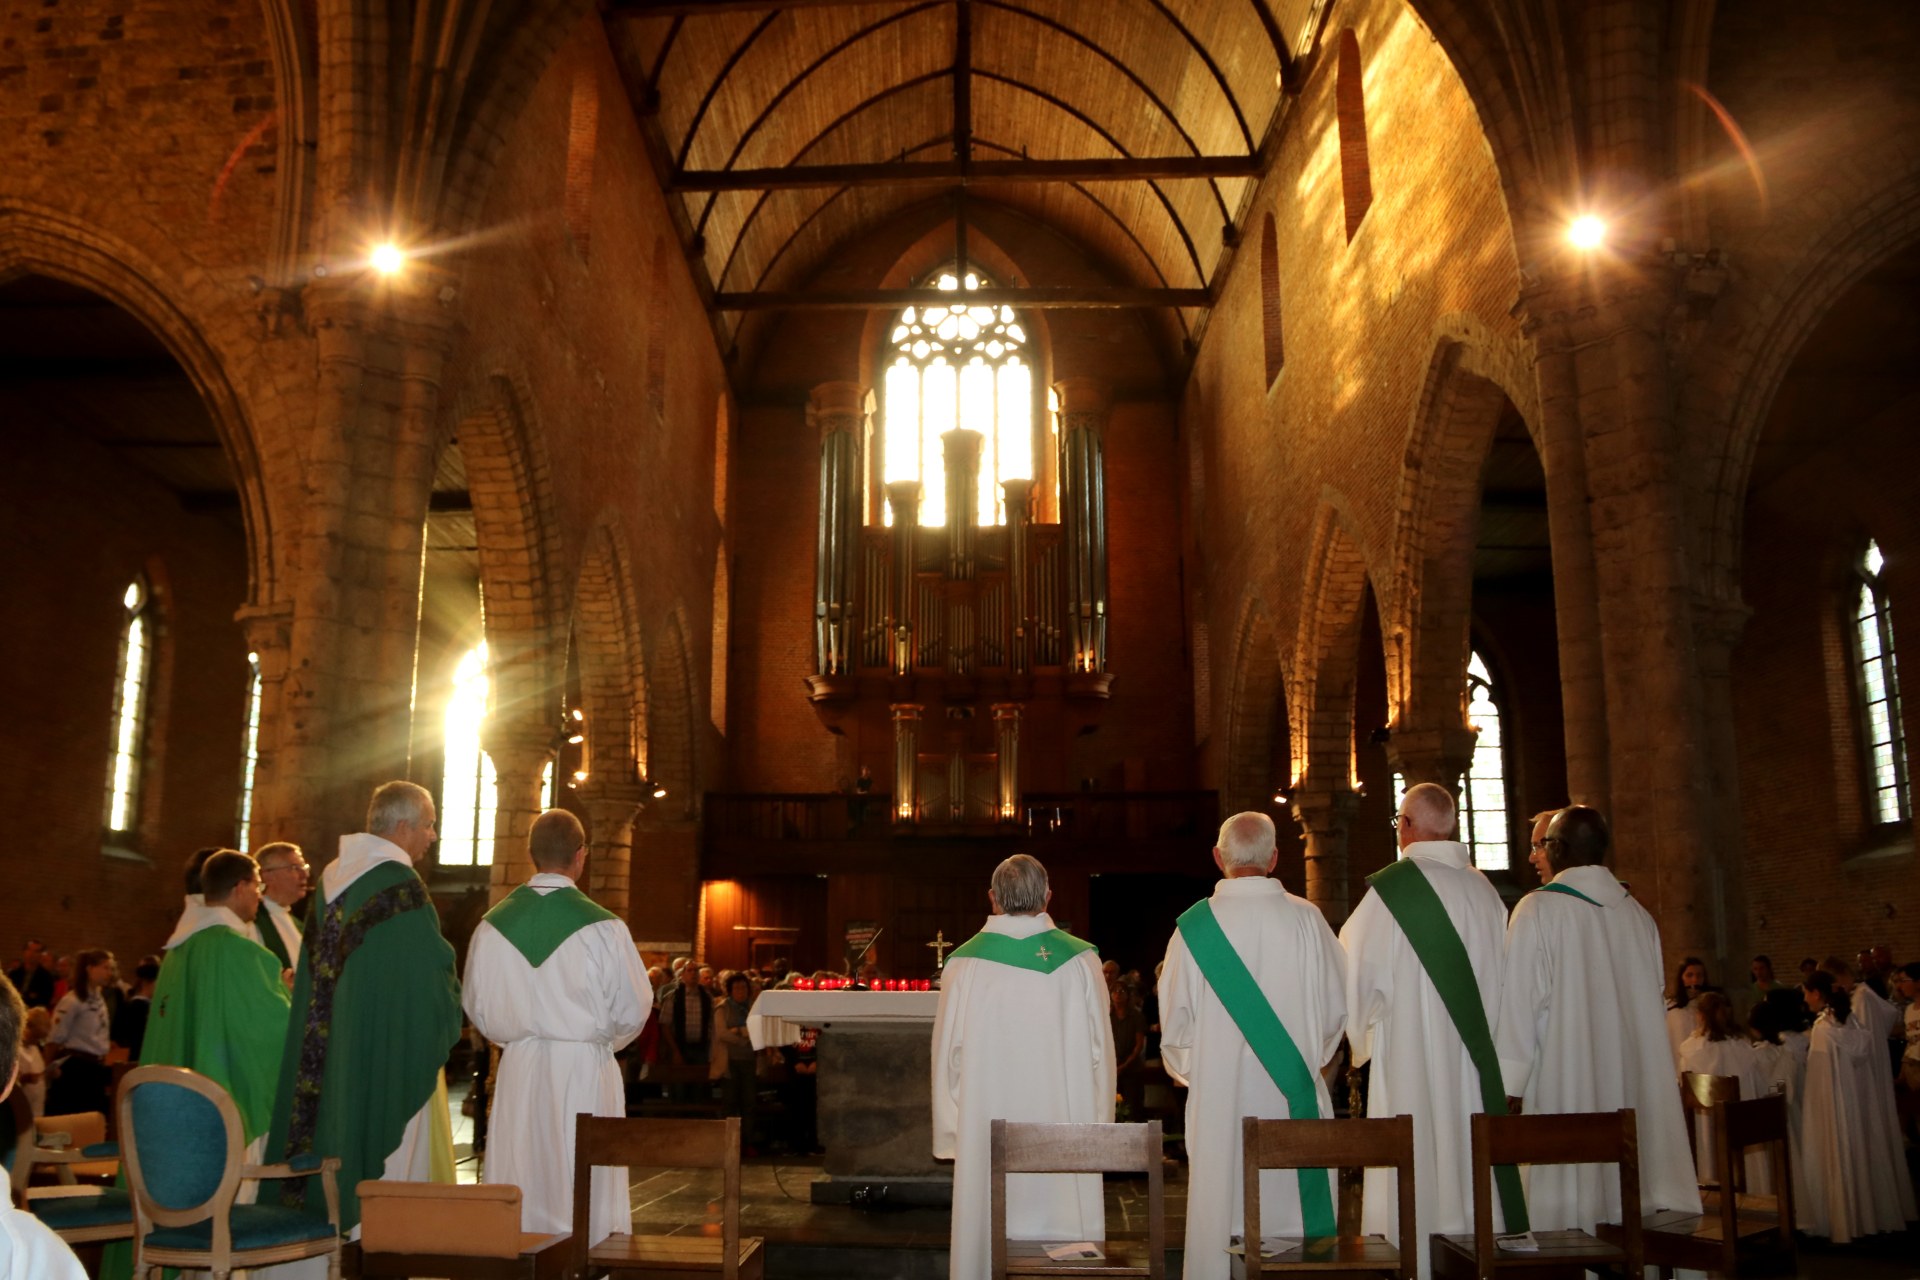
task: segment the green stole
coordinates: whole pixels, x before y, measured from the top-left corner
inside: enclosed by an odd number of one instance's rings
[[[1478,1074],[1483,1110],[1490,1115],[1508,1115],[1503,1078],[1488,1019],[1465,945],[1434,888],[1413,859],[1402,859],[1367,878],[1405,936],[1442,1002]],[[1530,1231],[1529,1217],[1517,1166],[1500,1165],[1493,1170],[1508,1233]]]
[[[523,884],[485,914],[483,919],[519,951],[532,967],[537,969],[573,934],[590,925],[619,918],[614,913],[595,903],[575,886],[558,887],[544,892]]]
[[[288,952],[280,932],[263,900],[258,910],[255,922],[262,939],[262,945],[277,958],[282,969],[296,968],[294,960]]]
[[[1049,975],[1078,955],[1093,948],[1093,944],[1054,927],[1022,939],[983,930],[954,950],[947,960],[966,958],[979,959]]]
[[[1598,902],[1589,896],[1570,886],[1555,882],[1551,882],[1532,892],[1550,892],[1574,897],[1595,906],[1604,908],[1604,904]]]
[[[1290,1119],[1321,1119],[1314,1073],[1216,919],[1209,900],[1201,900],[1178,918],[1178,933],[1207,981],[1260,1063],[1287,1100]],[[1303,1168],[1296,1170],[1305,1235],[1309,1237],[1331,1237],[1337,1233],[1329,1172],[1326,1168]]]

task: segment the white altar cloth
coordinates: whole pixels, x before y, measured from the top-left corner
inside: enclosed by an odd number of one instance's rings
[[[924,1023],[930,1037],[940,992],[899,992],[843,990],[809,991],[787,989],[763,991],[750,1009],[747,1025],[751,1042],[755,1050],[796,1043],[805,1027],[856,1026],[862,1025],[903,1030],[915,1023]]]

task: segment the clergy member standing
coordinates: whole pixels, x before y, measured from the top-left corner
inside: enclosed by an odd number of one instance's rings
[[[202,881],[202,873],[205,863],[214,855],[223,851],[215,846],[197,850],[190,858],[184,872],[185,894],[182,912],[163,947],[164,951],[171,951],[195,933],[205,927],[209,917]],[[249,922],[245,928],[245,935],[257,943],[265,944],[257,923]]]
[[[1272,873],[1278,861],[1274,824],[1265,814],[1244,811],[1223,823],[1212,858],[1223,875],[1211,896],[1181,915],[1159,979],[1163,1063],[1174,1080],[1187,1086],[1186,1133],[1190,1167],[1184,1266],[1189,1280],[1222,1280],[1230,1273],[1227,1245],[1245,1222],[1241,1118],[1333,1118],[1333,1109],[1322,1071],[1335,1054],[1346,1026],[1345,959],[1334,933],[1317,907],[1288,893]],[[1333,1185],[1328,1170],[1265,1171],[1261,1173],[1262,1236],[1335,1235]]]
[[[1675,1063],[1666,1033],[1660,938],[1654,921],[1603,865],[1611,840],[1604,818],[1594,809],[1575,805],[1556,814],[1543,841],[1554,879],[1521,899],[1509,919],[1496,1043],[1507,1089],[1524,1100],[1527,1115],[1636,1110],[1642,1209],[1699,1213],[1701,1204],[1675,1081]],[[1535,1165],[1529,1174],[1529,1214],[1534,1230],[1593,1229],[1597,1222],[1620,1220],[1618,1181],[1611,1165]]]
[[[1506,1094],[1490,1029],[1499,1010],[1506,911],[1496,888],[1471,862],[1467,846],[1455,840],[1456,814],[1453,798],[1442,786],[1424,782],[1407,790],[1397,820],[1400,859],[1369,878],[1371,888],[1339,933],[1347,958],[1346,1004],[1354,1067],[1373,1062],[1367,1096],[1369,1117],[1412,1116],[1415,1135],[1416,1245],[1435,1233],[1460,1234],[1472,1231],[1470,1118],[1475,1113],[1506,1114]],[[1399,1243],[1396,1177],[1391,1169],[1368,1169],[1361,1229]],[[1506,1168],[1497,1175],[1499,1230],[1524,1229],[1525,1207],[1518,1171]],[[1415,1247],[1422,1277],[1431,1272],[1431,1250]]]
[[[437,912],[414,866],[437,839],[433,797],[416,784],[395,780],[375,789],[365,832],[341,837],[339,856],[325,868],[304,936],[268,1151],[275,1162],[309,1154],[338,1156],[341,1223],[357,1239],[360,1216],[355,1186],[363,1179],[454,1182],[450,1125],[442,1067],[461,1033],[462,1020],[453,950],[440,933]],[[302,1204],[310,1178],[283,1184],[288,1203]]]
[[[260,933],[261,943],[280,960],[284,969],[297,969],[300,965],[302,934],[291,908],[308,894],[310,869],[300,846],[287,842],[275,842],[262,847],[256,854],[262,883]]]
[[[1051,895],[1044,866],[1028,855],[1013,855],[994,869],[989,895],[992,913],[981,932],[953,952],[946,962],[932,1037],[932,1155],[955,1161],[949,1261],[949,1280],[983,1280],[990,1272],[989,1143],[991,1122],[1111,1122],[1115,1095],[1115,1068],[1104,976],[1092,945],[1057,928],[1046,910]],[[1013,1175],[1007,1181],[1006,1228],[1012,1240],[1104,1241],[1104,1204],[1098,1175]]]
[[[540,815],[531,826],[528,849],[537,874],[488,912],[473,934],[462,997],[470,1021],[490,1041],[505,1046],[494,1092],[484,1171],[486,1183],[518,1185],[522,1192],[522,1230],[529,1233],[552,1234],[571,1232],[575,1115],[582,1113],[611,1118],[626,1115],[623,1081],[613,1055],[637,1037],[652,1007],[652,989],[626,924],[577,888],[588,858],[583,827],[573,814],[556,808]],[[604,1167],[593,1171],[590,1244],[632,1228],[625,1171]]]

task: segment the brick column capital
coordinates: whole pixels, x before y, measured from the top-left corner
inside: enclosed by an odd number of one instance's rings
[[[1409,786],[1420,783],[1436,783],[1457,794],[1461,778],[1470,766],[1479,731],[1463,722],[1437,725],[1394,725],[1386,747],[1389,760]]]
[[[865,413],[866,389],[853,382],[829,381],[816,385],[810,392],[806,413],[809,425],[818,431],[823,438],[835,432],[856,433]]]

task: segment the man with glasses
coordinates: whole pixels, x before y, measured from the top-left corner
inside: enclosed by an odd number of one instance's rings
[[[302,933],[290,909],[307,894],[310,870],[300,845],[277,841],[262,847],[257,855],[263,885],[261,941],[280,961],[283,969],[297,970],[301,962]]]
[[[1545,884],[1553,878],[1554,873],[1548,864],[1544,840],[1550,823],[1559,810],[1546,810],[1532,816],[1528,862],[1536,872],[1541,883]]]
[[[1701,1205],[1665,1027],[1661,943],[1655,922],[1604,865],[1611,839],[1605,819],[1595,809],[1574,805],[1555,814],[1541,840],[1552,880],[1517,903],[1508,924],[1502,994],[1495,1038],[1504,1085],[1532,1115],[1636,1110],[1643,1210],[1698,1214]],[[1527,1191],[1533,1230],[1592,1229],[1598,1221],[1620,1221],[1619,1187],[1611,1168],[1594,1165],[1536,1165]]]

